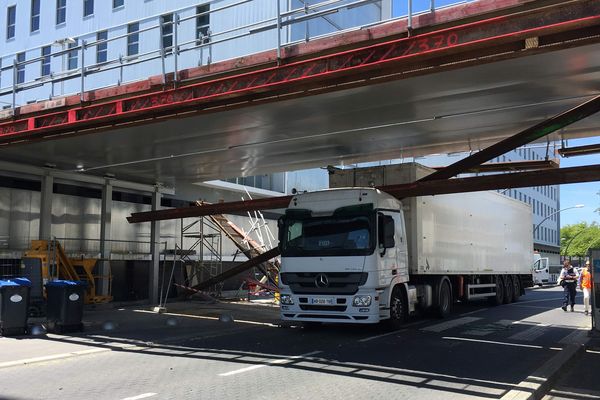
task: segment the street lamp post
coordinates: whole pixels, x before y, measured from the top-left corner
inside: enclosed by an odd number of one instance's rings
[[[584,206],[583,204],[579,204],[577,205],[561,209],[555,212],[550,214],[544,218],[541,222],[536,225],[533,231],[533,233],[534,235],[537,230],[543,223],[544,222],[551,217],[561,212],[569,209],[578,208],[583,208]]]

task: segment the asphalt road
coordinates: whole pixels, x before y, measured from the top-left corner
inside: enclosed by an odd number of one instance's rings
[[[84,335],[46,339],[48,347],[59,344],[80,343],[109,351],[57,360],[0,369],[0,399],[229,399],[409,399],[500,398],[529,376],[567,344],[577,340],[589,324],[580,304],[574,313],[565,313],[559,309],[561,294],[558,288],[530,290],[518,303],[489,308],[486,303],[455,306],[455,313],[446,320],[423,317],[412,320],[401,331],[389,332],[380,326],[326,325],[311,329],[277,326],[277,310],[272,308],[245,310],[218,305],[196,317],[179,315],[157,315],[126,310],[97,312],[85,315],[94,321]],[[215,319],[222,315],[232,315],[236,322],[221,322]]]

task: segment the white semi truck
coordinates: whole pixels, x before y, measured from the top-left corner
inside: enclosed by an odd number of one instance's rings
[[[279,223],[279,234],[281,254],[280,289],[281,316],[283,320],[309,322],[372,323],[388,320],[397,327],[410,315],[423,310],[433,309],[442,317],[448,315],[454,301],[487,298],[494,304],[510,303],[517,300],[532,283],[531,259],[532,243],[532,217],[529,205],[494,192],[484,192],[412,198],[403,202],[372,187],[325,189],[294,196]],[[423,167],[411,165],[404,177],[411,181],[430,172]]]

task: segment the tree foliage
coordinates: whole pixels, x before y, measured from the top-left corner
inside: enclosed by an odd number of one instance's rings
[[[561,228],[561,254],[572,257],[582,257],[586,256],[590,248],[600,248],[600,225],[595,222],[589,224],[585,222],[581,222],[579,223],[565,226]]]

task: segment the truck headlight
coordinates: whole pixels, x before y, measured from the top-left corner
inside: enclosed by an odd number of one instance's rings
[[[372,297],[370,296],[355,296],[353,299],[353,306],[356,307],[367,307],[371,305]]]
[[[294,303],[291,295],[283,294],[280,297],[280,304],[285,305],[293,305]]]

